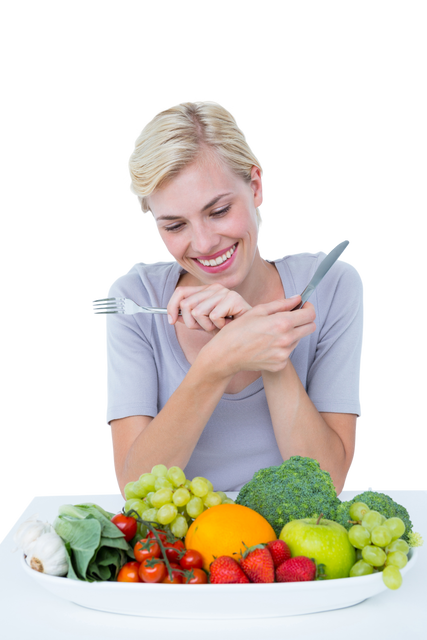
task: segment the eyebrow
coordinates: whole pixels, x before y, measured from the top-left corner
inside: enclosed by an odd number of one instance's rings
[[[231,195],[232,192],[228,192],[219,195],[214,198],[203,207],[201,211],[203,212],[207,210],[213,206],[222,198],[226,196]],[[173,220],[182,218],[182,216],[168,215],[164,215],[166,216],[160,216],[156,218],[156,222],[162,220]]]

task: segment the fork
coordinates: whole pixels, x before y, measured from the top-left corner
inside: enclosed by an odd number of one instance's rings
[[[94,309],[95,314],[117,314],[115,313],[131,315],[139,313],[167,314],[167,309],[154,307],[141,306],[130,299],[126,298],[107,298],[93,301]],[[182,315],[180,310],[178,315]]]

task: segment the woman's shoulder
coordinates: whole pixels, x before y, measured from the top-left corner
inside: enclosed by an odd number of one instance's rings
[[[116,279],[110,288],[109,297],[129,297],[139,304],[143,304],[160,298],[170,278],[178,279],[181,268],[177,262],[159,262],[150,264],[142,263],[137,263],[125,274]]]
[[[326,256],[325,252],[318,252],[316,253],[302,253],[284,256],[284,257],[274,261],[279,272],[287,272],[287,275],[292,278],[297,290],[306,286],[315,272],[317,268]],[[337,285],[343,278],[346,282],[361,283],[361,279],[356,269],[350,263],[339,260],[331,267],[329,282],[334,281]]]

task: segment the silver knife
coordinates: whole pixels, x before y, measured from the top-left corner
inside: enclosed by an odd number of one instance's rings
[[[301,294],[302,302],[291,310],[300,309],[309,298],[317,286],[342,253],[350,242],[348,241],[343,241],[332,250],[323,260],[317,269],[309,283]]]

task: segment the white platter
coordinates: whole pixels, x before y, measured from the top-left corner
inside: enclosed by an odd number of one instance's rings
[[[217,619],[258,618],[273,618],[340,609],[351,606],[387,590],[380,573],[352,578],[307,582],[295,582],[264,584],[207,584],[201,585],[179,584],[156,584],[117,582],[87,582],[42,574],[29,567],[22,556],[21,563],[24,570],[37,584],[53,594],[83,607],[116,613],[153,618],[213,618]],[[416,564],[418,549],[410,549],[408,556],[409,562],[401,571],[404,581],[406,573]]]
[[[270,618],[312,613],[349,607],[387,590],[379,573],[361,577],[299,583],[191,585],[178,585],[106,582],[90,583],[42,574],[30,568],[22,556],[21,563],[26,574],[54,595],[84,607],[101,611],[137,616],[159,618],[208,619]],[[415,548],[409,551],[409,562],[401,571],[403,578],[416,562],[418,553]]]

